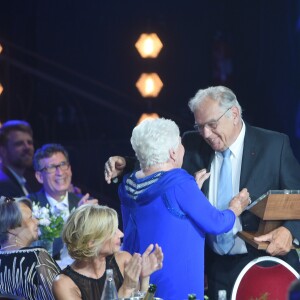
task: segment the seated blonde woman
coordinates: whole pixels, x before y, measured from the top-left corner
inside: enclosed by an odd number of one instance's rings
[[[120,251],[121,239],[124,235],[118,228],[118,219],[116,211],[108,207],[95,204],[85,204],[72,212],[64,226],[62,236],[63,240],[67,247],[69,254],[75,261],[69,266],[67,266],[55,280],[53,284],[53,292],[56,300],[78,300],[76,299],[90,300],[101,299],[107,269],[113,269],[115,282],[119,297],[130,297],[134,291],[140,288],[143,292],[147,290],[149,283],[149,276],[155,271],[162,267],[163,255],[161,248],[157,245],[149,245],[142,255],[135,253],[132,257],[128,252]]]
[[[38,220],[32,216],[32,205],[30,200],[26,198],[21,198],[17,200],[11,198],[1,197],[0,202],[0,243],[1,247],[0,252],[0,294],[8,294],[22,297],[27,300],[54,300],[52,292],[52,283],[57,274],[60,272],[60,268],[44,248],[34,247],[29,247],[33,241],[38,240]]]

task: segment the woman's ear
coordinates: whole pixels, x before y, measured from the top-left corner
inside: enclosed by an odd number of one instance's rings
[[[169,151],[170,159],[174,162],[176,162],[176,151],[174,149],[170,149]]]

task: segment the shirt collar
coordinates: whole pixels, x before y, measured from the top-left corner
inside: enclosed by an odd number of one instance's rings
[[[69,207],[68,197],[68,193],[67,191],[62,201],[59,201],[59,202],[48,194],[49,193],[45,192],[46,197],[51,207],[55,207],[57,204],[58,203],[63,203],[67,206],[65,207]]]
[[[234,142],[229,148],[230,149],[233,156],[236,157],[238,156],[240,151],[243,147],[243,146],[245,135],[246,128],[244,123],[242,120],[242,128],[237,138]],[[215,153],[219,156],[222,156],[221,152],[217,152]]]
[[[239,153],[243,146],[245,136],[245,132],[246,130],[244,122],[242,120],[242,128],[237,138],[234,143],[230,146],[230,149],[233,155],[236,157],[240,154]]]

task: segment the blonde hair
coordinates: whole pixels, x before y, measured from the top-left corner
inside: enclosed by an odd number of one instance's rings
[[[81,206],[72,212],[64,226],[62,234],[62,238],[66,245],[70,256],[74,259],[81,260],[85,260],[97,256],[101,250],[104,243],[113,237],[118,228],[118,220],[117,213],[114,209],[96,204],[86,204]]]

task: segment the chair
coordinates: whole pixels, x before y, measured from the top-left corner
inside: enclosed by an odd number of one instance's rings
[[[299,274],[288,264],[284,261],[278,258],[269,256],[264,256],[253,260],[246,265],[240,273],[235,282],[232,292],[231,300],[272,299],[285,300],[288,296],[288,291],[292,282],[299,278]]]

